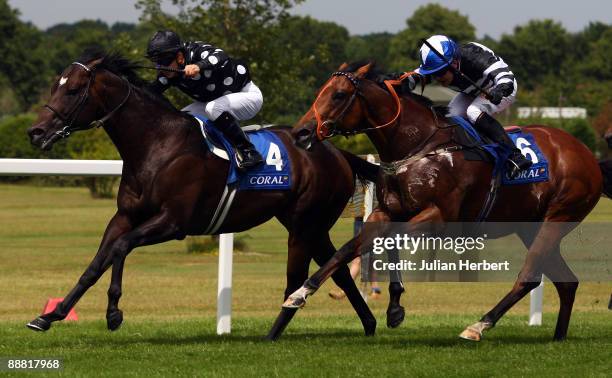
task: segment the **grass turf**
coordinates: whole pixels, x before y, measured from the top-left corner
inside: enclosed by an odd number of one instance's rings
[[[114,212],[114,200],[92,200],[84,189],[0,185],[0,356],[31,357],[62,357],[65,361],[65,373],[81,375],[299,375],[417,375],[524,375],[536,373],[546,375],[605,375],[612,370],[612,313],[605,308],[610,294],[610,283],[581,283],[577,296],[568,343],[551,343],[558,301],[551,284],[545,287],[544,327],[526,327],[528,301],[520,302],[479,345],[466,344],[457,339],[457,334],[495,304],[510,289],[511,283],[410,283],[403,300],[408,312],[406,323],[396,330],[384,329],[386,297],[369,302],[379,321],[378,336],[363,338],[360,325],[346,301],[332,301],[325,294],[332,286],[324,286],[298,314],[280,342],[272,344],[261,341],[279,310],[284,286],[284,266],[286,258],[286,233],[277,222],[270,222],[246,233],[249,253],[236,253],[234,267],[233,334],[219,338],[215,333],[217,256],[185,253],[184,241],[137,249],[128,257],[120,306],[125,314],[125,325],[115,333],[106,332],[104,321],[108,273],[89,291],[77,306],[80,322],[56,324],[47,334],[32,333],[23,326],[40,312],[46,298],[62,296],[72,287],[94,254],[107,221]],[[353,229],[349,219],[340,221],[333,231],[333,238],[337,246],[348,239]],[[590,218],[597,221],[612,220],[612,202],[604,199]]]

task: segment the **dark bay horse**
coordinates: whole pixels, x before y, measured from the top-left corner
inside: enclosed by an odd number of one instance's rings
[[[344,64],[322,88],[311,108],[294,127],[294,134],[301,145],[310,147],[334,134],[350,135],[364,131],[376,147],[383,166],[377,182],[378,205],[368,222],[407,222],[416,230],[425,223],[475,222],[490,188],[492,165],[481,161],[467,161],[452,139],[453,125],[445,118],[445,112],[433,107],[430,101],[413,93],[396,96],[393,88],[381,86],[379,76],[370,64],[349,66]],[[542,222],[541,227],[534,231],[513,230],[529,250],[526,259],[512,290],[478,322],[466,328],[460,337],[480,341],[483,331],[492,328],[511,307],[538,285],[543,273],[553,281],[560,299],[560,309],[554,336],[555,341],[566,338],[578,281],[560,253],[560,240],[593,209],[603,192],[602,170],[590,150],[571,135],[559,129],[535,125],[524,128],[524,132],[531,134],[549,161],[549,181],[501,187],[495,204],[486,220],[493,222]],[[302,306],[307,296],[311,294],[334,272],[356,256],[360,240],[359,236],[349,242],[283,304],[289,309]],[[402,288],[391,283],[388,315],[397,312]]]
[[[44,149],[50,149],[54,142],[74,131],[102,125],[118,150],[124,163],[117,201],[117,212],[109,222],[96,255],[75,286],[53,312],[42,315],[27,325],[34,330],[47,331],[54,321],[62,320],[87,290],[112,266],[112,276],[108,292],[107,325],[111,331],[121,326],[123,316],[117,305],[121,296],[122,276],[126,256],[135,248],[204,233],[214,215],[224,191],[229,163],[208,151],[195,118],[177,110],[166,100],[147,91],[133,69],[134,65],[118,54],[88,53],[66,68],[53,87],[50,100],[28,133],[33,144]],[[314,259],[320,266],[336,252],[328,233],[353,193],[355,176],[376,179],[378,167],[328,144],[321,144],[310,153],[294,146],[290,128],[270,128],[286,146],[292,165],[292,190],[238,191],[222,226],[215,233],[238,232],[252,228],[276,216],[289,232],[286,297],[301,286],[308,275],[309,262]],[[363,325],[367,336],[375,332],[376,322],[350,276],[348,269],[341,269],[333,278],[345,290]]]

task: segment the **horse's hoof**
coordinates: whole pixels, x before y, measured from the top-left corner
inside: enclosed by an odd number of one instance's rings
[[[476,341],[477,342],[481,340],[482,336],[478,331],[470,327],[467,327],[459,336],[460,338],[466,340],[472,341]]]
[[[484,331],[490,329],[495,325],[493,323],[486,321],[480,321],[476,323],[467,327],[459,336],[462,339],[472,341],[479,341],[482,339],[482,335]]]
[[[107,326],[110,331],[114,331],[118,329],[121,325],[123,321],[123,314],[121,310],[117,310],[107,314]]]
[[[388,307],[387,314],[387,328],[397,328],[403,321],[405,317],[405,310],[403,306],[399,306]]]
[[[49,330],[51,326],[51,322],[46,320],[41,317],[37,317],[37,318],[30,322],[26,325],[29,329],[36,331],[43,332]]]
[[[311,295],[317,290],[304,286],[297,290],[289,296],[282,306],[283,308],[292,309],[296,309],[303,308],[306,303],[306,298]]]
[[[282,308],[289,309],[299,309],[304,307],[306,302],[304,298],[292,298],[290,297],[283,303]]]

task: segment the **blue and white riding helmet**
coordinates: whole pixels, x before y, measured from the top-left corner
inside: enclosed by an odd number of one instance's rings
[[[421,64],[418,70],[418,72],[424,75],[432,74],[448,66],[448,62],[452,62],[457,52],[457,45],[453,40],[443,35],[434,35],[426,40],[440,53],[445,57],[446,62],[441,58],[425,44],[421,45],[420,52]]]

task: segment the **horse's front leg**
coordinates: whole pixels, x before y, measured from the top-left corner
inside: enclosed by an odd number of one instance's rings
[[[131,223],[129,218],[125,215],[118,212],[113,217],[107,226],[106,230],[97,253],[94,258],[80,278],[77,284],[64,299],[63,301],[56,306],[55,310],[47,314],[43,314],[27,324],[28,328],[38,331],[45,331],[50,328],[52,322],[64,319],[77,302],[91,286],[93,286],[112,263],[112,257],[111,252],[113,243],[122,235],[131,230]]]
[[[126,257],[134,248],[147,245],[156,244],[175,239],[181,237],[180,233],[180,229],[175,219],[167,210],[140,224],[131,231],[123,235],[116,240],[111,249],[112,262],[113,266],[110,286],[108,292],[108,304],[106,317],[108,329],[112,331],[118,329],[123,320],[123,316],[122,312],[118,307],[118,303],[122,293],[122,278],[124,265]]]
[[[363,229],[359,234],[344,244],[323,266],[307,279],[305,283],[288,297],[283,305],[284,308],[300,308],[304,306],[307,297],[314,294],[323,283],[328,279],[342,266],[344,266],[361,254],[360,250],[363,237]],[[387,222],[390,218],[381,210],[377,208],[368,218],[366,222]]]

